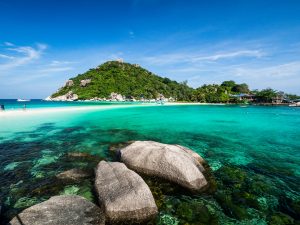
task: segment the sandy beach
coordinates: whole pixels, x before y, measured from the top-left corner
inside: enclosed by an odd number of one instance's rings
[[[22,116],[26,115],[43,114],[55,113],[64,112],[88,111],[101,110],[105,110],[121,108],[142,107],[150,107],[150,106],[154,107],[154,106],[158,107],[165,106],[196,105],[226,105],[224,104],[200,103],[193,103],[175,102],[173,103],[166,103],[163,105],[152,103],[133,104],[129,105],[124,105],[118,104],[114,105],[110,105],[104,106],[106,105],[92,106],[76,106],[60,107],[38,108],[27,108],[26,110],[20,109],[12,109],[1,111],[0,112],[0,117],[15,116]]]
[[[74,106],[66,107],[40,108],[34,109],[36,108],[30,108],[25,110],[21,109],[13,109],[2,111],[0,111],[0,117],[13,116],[15,116],[41,114],[57,113],[62,112],[67,112],[84,111],[105,110],[117,108],[126,108],[130,107],[147,106],[145,105],[112,105],[106,106],[100,105],[102,106]]]

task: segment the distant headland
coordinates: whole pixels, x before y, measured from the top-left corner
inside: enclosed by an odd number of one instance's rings
[[[188,86],[187,81],[179,82],[171,80],[168,78],[161,77],[141,67],[140,65],[127,63],[122,60],[105,62],[101,65],[75,77],[69,79],[63,86],[50,96],[44,99],[50,101],[76,101],[80,100],[87,101],[116,101],[121,102],[126,101],[159,102],[189,102],[212,103],[239,103],[270,104],[288,104],[300,102],[300,96],[289,94],[269,88],[262,90],[250,90],[248,85],[244,83],[238,84],[233,81],[224,81],[221,85],[215,84],[204,85],[195,89]]]

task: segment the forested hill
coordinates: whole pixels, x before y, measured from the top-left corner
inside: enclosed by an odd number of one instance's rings
[[[180,101],[189,101],[192,95],[193,89],[187,86],[186,82],[180,83],[170,80],[171,79],[161,77],[152,73],[136,64],[132,64],[115,61],[109,61],[97,67],[75,77],[70,79],[64,86],[51,96],[52,98],[66,94],[71,91],[76,94],[77,94],[79,99],[90,99],[95,97],[102,98],[108,98],[112,92],[118,93],[125,96],[131,96],[138,99],[142,97],[149,99],[156,98],[161,94],[165,97],[172,97]]]

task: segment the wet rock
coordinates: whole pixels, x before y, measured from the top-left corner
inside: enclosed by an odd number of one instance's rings
[[[36,204],[40,201],[37,198],[33,197],[29,198],[31,197],[22,197],[18,199],[14,205],[14,208],[19,208],[19,209],[23,208],[23,209]]]
[[[269,223],[271,225],[287,225],[294,224],[294,219],[289,216],[285,214],[278,212],[280,213],[277,213],[271,216]]]
[[[121,161],[125,163],[130,168],[140,173],[152,176],[156,176],[170,181],[176,183],[193,191],[198,191],[206,187],[208,183],[202,172],[205,170],[199,161],[202,161],[202,158],[197,156],[193,151],[182,146],[163,144],[152,141],[135,141],[134,143],[120,150],[120,155]]]
[[[235,204],[232,199],[231,195],[229,193],[222,191],[220,191],[216,193],[215,197],[217,201],[223,209],[225,214],[229,216],[230,217],[240,220],[248,219],[249,218],[246,208],[245,208],[240,204]]]
[[[297,201],[297,200],[292,199],[285,196],[281,196],[279,200],[279,204],[281,211],[289,215],[295,219],[298,220],[300,220],[300,200]]]
[[[79,152],[69,152],[67,155],[70,157],[92,157],[89,153]]]
[[[126,142],[116,143],[110,145],[109,147],[109,151],[113,153],[118,154],[118,153],[121,149],[126,147],[134,142],[135,141],[130,141]]]
[[[103,160],[103,158],[97,155],[92,155],[88,153],[82,152],[69,152],[68,154],[67,152],[66,158],[69,160],[78,162],[79,161],[93,163],[95,162],[96,164],[97,165],[99,161]]]
[[[79,181],[88,178],[92,177],[93,174],[92,171],[85,170],[76,168],[74,168],[63,172],[56,175],[57,178],[61,180],[72,181]]]
[[[160,211],[165,209],[168,208],[167,200],[166,196],[170,196],[181,195],[187,194],[186,189],[180,186],[173,183],[171,183],[163,179],[155,177],[151,177],[144,175],[143,174],[143,178],[149,187],[155,200],[155,202],[158,207]]]
[[[109,162],[101,161],[96,168],[96,173],[95,188],[99,199],[99,203],[104,206],[106,217],[112,224],[119,222],[129,221],[130,222],[140,222],[148,220],[154,217],[157,213],[157,207],[151,192],[149,188],[141,177],[133,171],[128,169],[123,163],[115,162]]]
[[[124,148],[132,143],[133,143],[133,141],[130,141],[126,142],[116,143],[110,144],[109,149],[109,156],[112,162],[113,161],[119,161],[120,155],[120,151],[123,147]]]
[[[247,176],[246,177],[246,172],[236,167],[223,166],[222,168],[221,168],[216,172],[218,177],[220,177],[222,181],[225,185],[229,185],[234,187],[235,188],[240,189],[245,183]]]
[[[72,157],[76,158],[74,157],[85,158],[93,158],[94,156],[88,153],[82,152],[70,152],[66,155],[68,155],[68,157]]]
[[[94,195],[93,192],[93,182],[86,180],[82,182],[80,182],[80,184],[73,185],[69,185],[65,186],[63,190],[58,194],[63,195],[76,195],[84,197],[86,199],[91,202],[97,202],[94,200],[96,200]]]
[[[10,221],[9,225],[98,225],[105,224],[105,217],[103,213],[99,207],[79,196],[70,195],[66,196],[62,195],[63,196],[55,196],[46,201],[26,209],[19,214]]]
[[[180,218],[184,224],[191,223],[195,222],[196,221],[200,224],[213,225],[217,225],[218,223],[218,217],[208,209],[208,208],[204,203],[195,201],[191,201],[189,202],[181,202],[178,206],[176,210],[176,215]]]
[[[157,222],[158,225],[177,225],[179,224],[179,220],[175,217],[171,215],[167,214],[161,214],[158,219]]]

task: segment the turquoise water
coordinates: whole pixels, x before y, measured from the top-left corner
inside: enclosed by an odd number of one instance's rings
[[[0,105],[4,105],[6,110],[23,110],[25,105],[26,105],[26,109],[35,109],[48,108],[65,107],[84,106],[88,106],[109,105],[117,105],[115,104],[130,105],[134,103],[132,102],[125,102],[121,103],[111,102],[98,102],[88,101],[84,102],[78,101],[73,102],[49,101],[44,101],[39,99],[35,99],[28,101],[24,102],[20,102],[15,99],[14,100],[8,99],[0,99]]]
[[[160,215],[151,223],[158,224],[300,224],[300,108],[251,106],[246,107],[234,106],[182,106],[160,106],[117,108],[101,110],[74,111],[6,116],[0,116],[0,196],[3,207],[3,221],[7,220],[23,209],[46,199],[55,194],[70,193],[82,195],[94,202],[92,180],[76,183],[60,183],[54,176],[60,172],[76,167],[92,169],[101,158],[113,160],[108,148],[116,144],[132,140],[153,140],[161,142],[186,146],[197,152],[207,160],[212,169],[216,184],[216,191],[196,195],[185,192],[176,193],[160,188],[155,196],[160,198]],[[85,157],[70,158],[69,152],[87,152],[93,157]]]

